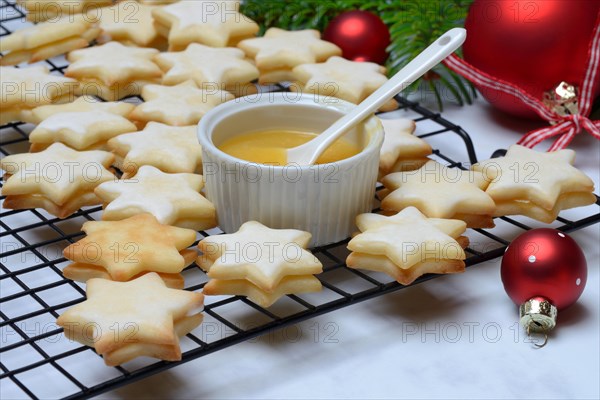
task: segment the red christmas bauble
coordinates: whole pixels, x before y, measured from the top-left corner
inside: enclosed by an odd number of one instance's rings
[[[365,11],[349,11],[341,14],[330,21],[323,34],[323,39],[332,42],[342,49],[344,58],[354,61],[368,61],[383,64],[388,57],[386,50],[390,43],[390,34],[388,29],[384,22],[375,14]]]
[[[584,78],[589,46],[596,20],[600,12],[600,1],[580,0],[475,0],[470,9],[465,22],[468,35],[463,47],[464,59],[486,73],[519,86],[537,98],[541,100],[544,92],[554,89],[562,81],[579,87]],[[487,89],[478,87],[483,96],[494,106],[513,115],[535,118],[539,118],[534,112],[507,94],[500,94]],[[600,94],[600,89],[593,96]]]
[[[548,228],[530,230],[516,238],[508,247],[503,257],[501,265],[501,276],[504,287],[510,298],[517,304],[521,304],[535,297],[543,297],[560,310],[572,305],[580,296],[585,286],[587,278],[587,265],[585,257],[580,247],[571,237],[557,230]]]

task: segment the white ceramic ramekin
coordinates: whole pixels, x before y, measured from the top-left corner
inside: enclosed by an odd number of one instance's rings
[[[230,156],[216,147],[233,136],[249,132],[279,129],[312,132],[321,132],[355,105],[329,97],[321,97],[311,94],[279,92],[275,93],[265,93],[239,98],[222,104],[208,112],[199,123],[198,137],[203,150],[203,172],[206,182],[206,196],[216,207],[219,224],[222,230],[228,233],[237,231],[244,222],[256,220],[272,228],[293,228],[307,231],[312,234],[311,246],[319,246],[344,240],[355,230],[354,220],[357,214],[371,211],[378,171],[379,155],[384,135],[381,123],[377,117],[371,117],[344,136],[363,150],[353,157],[333,163],[309,166],[290,165],[286,166],[275,166],[252,163]]]

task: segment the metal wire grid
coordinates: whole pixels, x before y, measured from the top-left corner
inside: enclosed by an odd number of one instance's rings
[[[59,313],[85,299],[84,285],[63,278],[61,269],[68,261],[62,257],[62,248],[84,236],[80,229],[83,222],[99,219],[102,207],[88,207],[64,220],[57,219],[42,210],[0,210],[0,238],[3,244],[0,256],[0,397],[17,396],[33,398],[84,398],[96,395],[258,336],[355,303],[403,288],[400,284],[381,274],[357,271],[345,267],[346,241],[312,250],[324,265],[324,273],[318,276],[324,288],[322,293],[288,296],[269,309],[264,309],[242,297],[221,297],[207,298],[204,323],[181,340],[183,355],[181,362],[136,360],[119,367],[106,367],[93,349],[67,340],[54,322]],[[477,161],[473,144],[464,130],[416,103],[397,96],[400,112],[415,119],[420,137],[442,138],[442,146],[454,145],[456,135],[462,139],[460,158],[472,163]],[[496,220],[497,227],[492,230],[469,230],[472,246],[467,249],[467,265],[471,266],[500,256],[513,237],[535,226],[517,219],[504,217]],[[27,150],[28,134],[32,127],[21,123],[11,123],[0,128],[0,150],[2,156]],[[574,221],[561,216],[553,226],[567,232],[600,222],[599,199],[587,218]],[[25,18],[23,12],[11,2],[2,0],[0,4],[0,36],[10,33],[8,22]],[[186,290],[200,291],[208,279],[199,268],[192,265],[185,270]],[[463,164],[435,148],[433,157],[453,167],[465,168]],[[51,70],[61,74],[68,65],[63,58],[45,61]],[[198,239],[222,232],[215,229],[199,232]],[[413,284],[433,279],[437,275],[425,275]]]

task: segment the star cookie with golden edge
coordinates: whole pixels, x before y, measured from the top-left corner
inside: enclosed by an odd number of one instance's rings
[[[126,96],[139,95],[143,86],[148,83],[159,82],[163,71],[151,60],[160,51],[149,48],[129,47],[117,42],[110,42],[102,45],[73,51],[68,54],[67,60],[71,63],[65,72],[65,76],[77,79],[81,85],[81,92],[88,95],[96,95],[108,101],[114,101]]]
[[[152,11],[156,28],[161,35],[168,38],[169,46],[169,51],[177,51],[184,50],[190,43],[198,43],[214,47],[221,47],[234,46],[242,39],[255,36],[259,30],[259,26],[249,18],[239,13],[239,1],[226,0],[222,1],[206,0],[197,0],[193,1],[182,1],[159,8]]]
[[[258,69],[245,56],[244,52],[237,48],[215,48],[195,43],[191,43],[185,51],[160,53],[154,60],[164,72],[162,84],[167,85],[175,85],[192,79],[198,87],[206,89],[218,89],[232,91],[237,95],[241,94],[248,95],[256,92],[256,86],[250,83],[259,77]]]
[[[96,188],[95,193],[103,201],[105,206],[102,219],[108,221],[118,221],[142,213],[151,213],[162,224],[197,230],[205,230],[217,226],[216,213],[214,205],[199,193],[204,185],[203,177],[199,175],[186,173],[168,174],[163,172],[152,166],[141,166],[132,178],[103,183]]]
[[[495,216],[518,215],[524,215],[542,222],[549,223],[555,220],[561,210],[589,205],[596,202],[593,181],[581,171],[574,167],[575,151],[568,149],[552,152],[540,152],[518,145],[512,145],[505,156],[481,162],[472,166],[473,170],[482,172],[490,182],[486,190],[496,203]]]
[[[31,110],[31,115],[27,121],[37,125],[46,119],[58,113],[75,112],[87,112],[91,111],[98,112],[106,112],[120,116],[127,117],[135,107],[134,104],[123,102],[107,102],[101,101],[95,97],[91,96],[82,96],[69,103],[48,105],[37,107]]]
[[[63,273],[66,278],[82,282],[95,277],[100,277],[116,281],[128,281],[144,273],[157,272],[169,287],[183,288],[183,278],[180,273],[186,267],[195,261],[197,254],[195,250],[187,248],[193,244],[196,238],[196,231],[164,225],[158,222],[155,217],[149,214],[140,214],[120,221],[91,221],[84,223],[82,229],[87,236],[64,249],[64,256],[73,262],[64,268]]]
[[[43,22],[36,25],[24,27],[10,34],[0,38],[0,50],[3,54],[0,58],[0,65],[16,65],[24,62],[33,63],[45,60],[76,49],[87,47],[100,33],[95,20],[78,15],[79,16],[68,16],[52,21]]]
[[[141,131],[120,135],[108,141],[108,146],[117,157],[119,167],[124,173],[124,178],[134,175],[141,165],[150,165],[168,173],[202,173],[202,149],[196,136],[197,126],[172,127],[161,123],[151,122]]]
[[[388,81],[385,67],[369,62],[360,62],[350,61],[338,56],[333,56],[323,63],[302,64],[293,69],[293,79],[296,83],[290,87],[291,90],[312,93],[320,95],[338,98],[357,104],[361,102],[381,86]],[[394,110],[397,106],[396,100],[391,100],[380,109],[384,111]]]
[[[26,153],[11,155],[0,160],[0,168],[5,171],[5,179],[1,194],[6,197],[3,204],[3,208],[12,209],[42,208],[60,218],[65,218],[84,206],[101,204],[101,200],[94,194],[93,190],[102,183],[116,178],[107,168],[112,164],[114,157],[111,153],[103,151],[76,151],[60,143],[54,143],[44,151],[37,153]]]
[[[131,0],[126,0],[118,2],[112,6],[101,9],[99,26],[103,30],[98,42],[105,43],[111,41],[117,41],[128,45],[132,45],[142,47],[155,47],[160,44],[158,38],[162,39],[155,27],[153,22],[152,11],[156,6],[146,4]]]
[[[207,90],[199,89],[193,81],[187,81],[175,86],[147,85],[142,89],[141,94],[144,102],[139,105],[130,113],[129,119],[143,123],[153,121],[175,126],[183,126],[196,125],[207,112],[218,105],[235,98],[231,93],[219,90]]]
[[[292,72],[293,68],[302,64],[322,62],[333,56],[339,56],[343,53],[340,48],[334,44],[320,39],[320,33],[316,30],[307,30],[289,31],[277,28],[269,28],[263,37],[247,39],[237,44],[250,58],[254,59],[260,72],[259,83],[263,84],[294,80],[295,76]]]
[[[465,267],[464,259],[466,258],[463,248],[467,246],[469,240],[461,236],[466,228],[466,223],[460,220],[428,218],[413,207],[408,207],[399,213],[390,217],[374,214],[362,214],[357,217],[356,222],[361,232],[348,243],[348,249],[352,251],[346,261],[348,268],[371,270],[385,273],[391,276],[403,285],[408,285],[422,275],[428,273],[454,273],[463,272]]]
[[[17,4],[23,7],[27,12],[27,21],[40,22],[50,20],[54,21],[58,18],[71,16],[82,13],[88,18],[93,18],[100,12],[97,8],[110,5],[113,0],[17,0]]]
[[[475,228],[489,228],[494,227],[493,216],[496,210],[495,203],[485,191],[489,183],[481,172],[464,170],[457,168],[449,168],[431,159],[418,170],[392,173],[384,177],[382,181],[385,186],[391,192],[382,200],[381,207],[386,212],[397,212],[409,207],[415,207],[426,216],[432,218],[460,219],[466,222],[468,227]]]
[[[314,255],[305,249],[310,241],[311,237],[310,233],[293,229],[271,229],[255,221],[251,221],[243,224],[237,232],[232,234],[214,235],[203,239],[198,246],[203,253],[198,259],[198,264],[207,270],[209,278],[220,279],[245,279],[265,290],[271,290],[276,287],[284,276],[293,275],[310,275],[322,273],[322,265]]]
[[[381,178],[392,172],[398,172],[418,169],[429,160],[428,156],[432,153],[432,148],[428,143],[414,135],[416,125],[413,120],[402,118],[394,119],[381,119],[385,134],[383,144],[380,152],[379,177]]]
[[[90,148],[98,149],[109,139],[121,134],[136,131],[137,127],[132,122],[120,115],[111,113],[107,111],[95,110],[91,111],[77,111],[56,113],[41,121],[38,125],[29,135],[29,140],[32,144],[31,152],[47,146],[58,141],[76,150],[86,150]]]
[[[271,229],[254,220],[243,224],[236,233],[211,236],[201,240],[198,246],[202,253],[196,262],[207,274],[211,279],[205,288],[206,294],[234,294],[247,296],[261,306],[268,307],[280,297],[287,294],[317,291],[321,289],[320,282],[312,275],[322,273],[322,265],[315,256],[306,249],[311,238],[310,233],[293,229]]]
[[[72,100],[79,84],[76,80],[55,75],[51,75],[47,67],[29,67],[25,68],[5,67],[0,66],[0,124],[5,124],[10,122],[22,120],[25,114],[29,113],[31,109],[38,106]]]
[[[181,359],[179,337],[185,335],[201,324],[204,296],[200,293],[168,288],[156,273],[149,273],[129,282],[118,282],[102,279],[91,279],[87,282],[86,291],[87,300],[68,309],[58,317],[57,324],[62,327],[67,338],[94,348],[109,367],[123,364],[138,357],[146,356],[168,361],[177,361]]]

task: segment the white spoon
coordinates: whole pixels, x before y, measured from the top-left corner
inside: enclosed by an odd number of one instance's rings
[[[312,165],[325,150],[337,139],[350,129],[362,121],[377,110],[398,93],[403,90],[457,49],[466,39],[466,30],[462,28],[453,28],[445,33],[405,66],[383,85],[348,113],[334,123],[318,136],[308,142],[296,147],[287,149],[287,162],[302,165]]]

